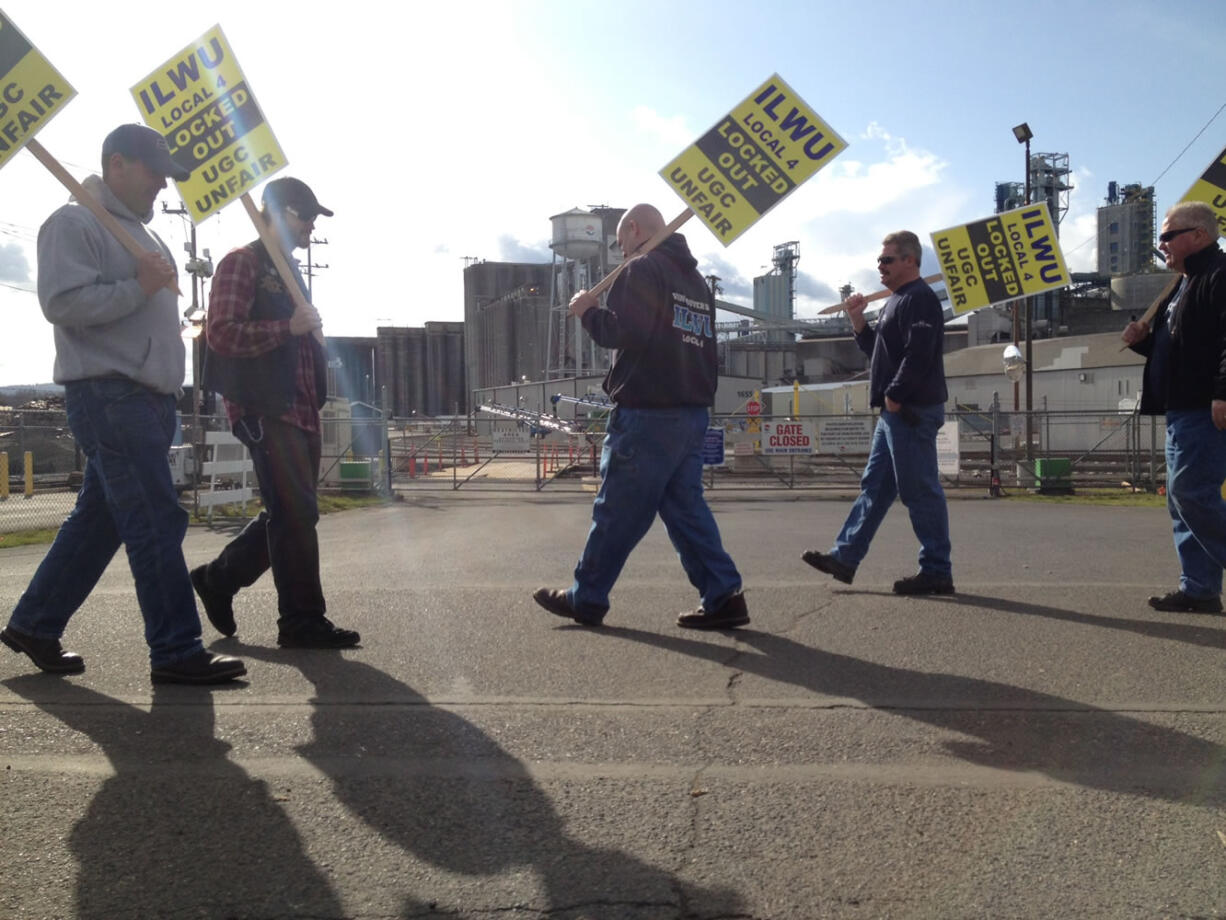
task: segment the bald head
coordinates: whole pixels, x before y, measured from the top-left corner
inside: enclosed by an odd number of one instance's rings
[[[629,259],[647,241],[666,226],[661,213],[652,205],[640,203],[629,209],[622,217],[618,224],[617,239],[624,257]]]

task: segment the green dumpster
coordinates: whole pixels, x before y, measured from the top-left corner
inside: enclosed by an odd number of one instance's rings
[[[1036,490],[1041,493],[1072,493],[1071,466],[1071,460],[1067,458],[1044,458],[1035,461],[1035,476]]]
[[[371,461],[367,459],[358,461],[339,461],[339,478],[342,492],[370,492],[372,483],[371,468]]]

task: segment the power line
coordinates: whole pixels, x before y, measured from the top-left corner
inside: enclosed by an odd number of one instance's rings
[[[1177,163],[1190,148],[1204,133],[1221,114],[1226,108],[1225,102],[1214,114],[1171,162],[1150,184],[1151,187],[1156,186],[1159,180]],[[1066,253],[1072,253],[1078,251],[1088,244],[1097,240],[1097,234],[1086,239],[1080,244],[1067,250]]]
[[[1176,157],[1159,175],[1150,185],[1155,186],[1160,179],[1170,170],[1195,142],[1210,126],[1226,108],[1226,103],[1224,103],[1195,136],[1191,140]]]

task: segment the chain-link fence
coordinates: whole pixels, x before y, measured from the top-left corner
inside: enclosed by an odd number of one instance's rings
[[[0,411],[0,534],[58,528],[75,503],[84,465],[62,409]],[[181,434],[167,456],[171,474],[186,509],[210,520],[217,514],[249,516],[258,508],[258,485],[246,450],[231,434],[228,419],[221,415],[182,416]],[[380,413],[367,408],[331,404],[322,412],[320,490],[357,494],[390,494],[388,427]]]
[[[1029,414],[1029,451],[1026,413],[961,410],[949,412],[938,444],[944,483],[951,489],[981,489],[994,496],[1013,488],[1058,492],[1086,488],[1155,488],[1165,481],[1163,419],[1112,410],[1038,411]],[[580,414],[562,431],[550,415],[527,413],[520,419],[483,416],[392,429],[393,482],[397,489],[589,490],[595,489],[605,413],[593,411]],[[876,423],[876,414],[811,415],[778,419],[737,415],[712,417],[713,438],[706,475],[707,488],[856,490]]]
[[[598,482],[598,466],[607,409],[585,409],[557,424],[544,415],[531,420],[480,416],[387,422],[375,409],[337,404],[323,410],[320,490],[354,494],[389,494],[391,490],[594,491]],[[1002,494],[1014,489],[1065,491],[1081,488],[1137,488],[1152,491],[1165,482],[1163,419],[1109,410],[1011,412],[958,410],[949,413],[939,448],[946,487]],[[713,417],[707,488],[856,490],[877,416],[853,413],[777,419],[739,415]],[[62,411],[42,410],[0,414],[0,533],[58,527],[74,503],[83,463]],[[259,491],[244,448],[232,442],[226,417],[184,417],[182,443],[172,448],[168,461],[186,507],[206,518],[223,506],[229,514],[254,514]]]
[[[57,528],[75,502],[75,489],[79,484],[83,462],[62,410],[49,409],[0,412],[0,534],[29,530]]]

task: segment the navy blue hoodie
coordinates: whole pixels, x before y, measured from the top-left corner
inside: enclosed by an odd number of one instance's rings
[[[581,323],[597,344],[617,351],[603,387],[615,404],[629,408],[708,407],[714,403],[718,374],[718,357],[714,326],[715,314],[712,296],[682,235],[674,233],[655,249],[628,262],[610,289],[607,309],[589,309]]]

